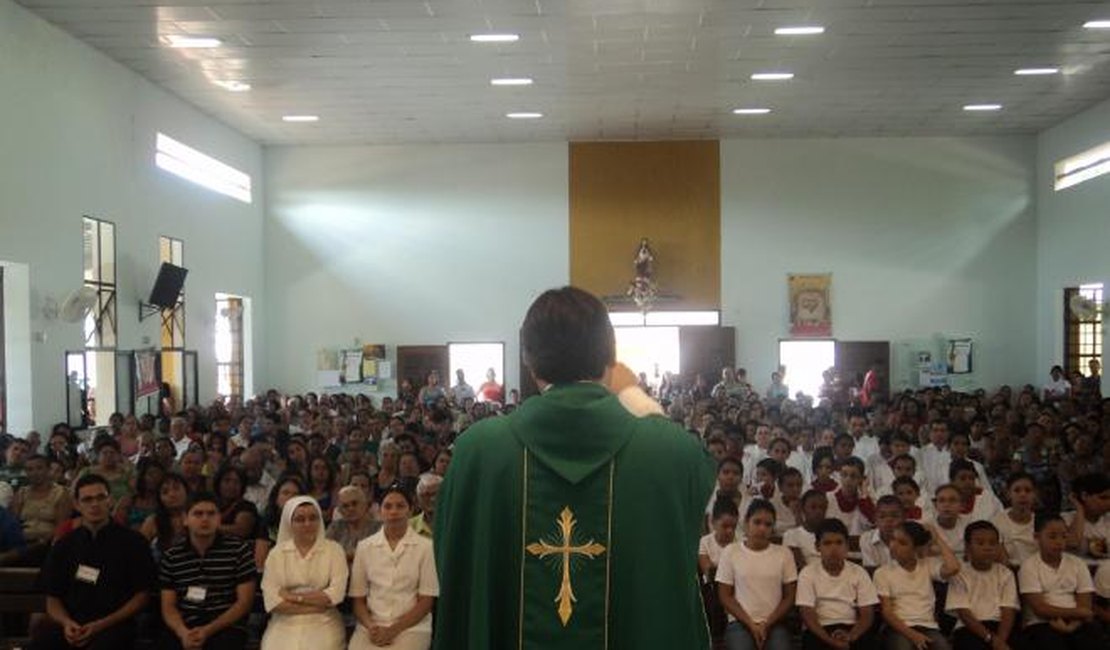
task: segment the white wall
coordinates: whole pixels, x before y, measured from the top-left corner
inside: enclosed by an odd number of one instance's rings
[[[261,185],[261,151],[260,147],[7,0],[0,0],[0,239],[0,259],[30,266],[31,330],[45,335],[45,343],[31,343],[34,426],[44,427],[65,417],[63,351],[82,347],[81,325],[43,320],[40,308],[45,297],[61,300],[80,285],[82,276],[82,214],[110,220],[117,224],[120,349],[144,347],[143,336],[158,344],[157,318],[139,324],[137,303],[148,296],[158,264],[158,235],[171,235],[185,240],[185,264],[190,270],[187,286],[187,346],[200,352],[201,399],[211,399],[216,387],[213,345],[214,293],[224,291],[261,300],[263,292],[261,243],[263,195],[259,186],[252,206],[237,202],[163,173],[152,165],[155,131],[160,130],[248,173]],[[261,350],[261,328],[255,329],[255,350]]]
[[[29,270],[26,264],[13,263],[0,260],[3,273],[4,361],[6,373],[7,430],[22,434],[33,427],[33,415],[31,405],[31,390],[32,375],[31,362],[30,293]]]
[[[786,277],[790,273],[832,273],[833,336],[848,341],[932,339],[936,334],[968,336],[976,340],[974,383],[986,387],[1034,379],[1034,300],[1036,237],[1034,202],[1034,142],[1032,138],[955,139],[927,138],[861,138],[832,140],[735,140],[722,142],[722,315],[724,323],[737,327],[737,357],[757,386],[764,387],[777,363],[777,339],[789,337]],[[904,369],[894,368],[891,373],[897,381]]]
[[[1047,382],[1048,368],[1063,361],[1063,288],[1090,282],[1102,282],[1110,290],[1110,175],[1105,175],[1058,192],[1053,191],[1054,165],[1057,161],[1110,141],[1110,101],[1106,101],[1041,134],[1038,140],[1037,179],[1038,203],[1037,362],[1038,378]],[[1104,361],[1107,340],[1104,327]]]
[[[397,346],[459,342],[501,341],[506,344],[506,379],[509,386],[519,385],[519,328],[528,305],[543,290],[569,282],[567,144],[271,148],[266,151],[268,202],[266,229],[267,320],[270,385],[297,391],[315,389],[317,349],[352,345],[357,337],[364,343],[385,343],[392,359]]]

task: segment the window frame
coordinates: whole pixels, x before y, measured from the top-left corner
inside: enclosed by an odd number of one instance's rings
[[[1077,370],[1085,377],[1089,376],[1089,360],[1094,359],[1102,364],[1103,346],[1103,330],[1105,319],[1103,304],[1105,289],[1102,284],[1087,284],[1064,289],[1064,322],[1063,353],[1064,367],[1066,374]],[[1092,319],[1079,319],[1071,310],[1070,303],[1075,295],[1082,295],[1096,302],[1096,316]]]
[[[84,214],[82,220],[82,255],[83,259],[82,278],[83,285],[93,288],[97,293],[97,301],[93,311],[89,315],[93,320],[91,329],[86,329],[84,336],[84,347],[88,350],[115,350],[118,345],[118,307],[117,292],[118,252],[116,242],[116,223]],[[105,223],[110,226],[111,252],[111,280],[105,279],[104,245],[106,236],[104,230]],[[85,241],[87,225],[92,225],[95,231],[94,238],[95,253],[94,264],[87,264]],[[105,337],[105,320],[110,326],[110,340]],[[92,266],[94,278],[86,277],[86,272]]]

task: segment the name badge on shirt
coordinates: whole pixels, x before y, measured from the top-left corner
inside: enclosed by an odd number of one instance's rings
[[[84,582],[92,585],[96,585],[98,581],[100,570],[87,565],[80,564],[77,569],[75,577],[78,581]]]
[[[206,595],[206,588],[199,586],[191,586],[186,589],[185,600],[195,603],[200,603],[205,601]]]

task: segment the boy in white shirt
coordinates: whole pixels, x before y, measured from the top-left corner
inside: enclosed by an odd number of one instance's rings
[[[976,486],[977,476],[975,468],[969,460],[957,459],[952,461],[950,469],[950,480],[960,493],[961,499],[961,508],[960,513],[967,517],[969,522],[978,521],[989,521],[1002,510],[1002,505],[988,485],[984,488]]]
[[[1092,623],[1094,616],[1092,597],[1094,588],[1088,568],[1079,558],[1064,552],[1067,540],[1068,530],[1062,518],[1055,514],[1037,514],[1034,525],[1040,552],[1024,561],[1018,573],[1019,585],[1024,607],[1024,631],[1031,647],[1074,650],[1104,650],[1105,646],[1096,627]]]
[[[886,564],[891,561],[889,545],[894,532],[904,519],[902,503],[894,495],[886,495],[880,498],[876,506],[876,521],[877,527],[864,533],[860,538],[860,548],[863,566],[868,569],[875,569]]]
[[[874,515],[874,505],[870,498],[862,493],[865,467],[862,461],[854,456],[843,460],[839,468],[839,488],[833,492],[829,499],[828,517],[841,520],[847,527],[851,535],[858,536],[872,527],[870,517]]]
[[[934,518],[938,530],[957,556],[962,556],[964,551],[964,530],[970,521],[968,517],[961,513],[962,501],[961,492],[954,486],[950,484],[940,486],[935,493],[935,506],[936,512]]]
[[[1069,522],[1068,548],[1083,554],[1096,558],[1105,558],[1110,556],[1110,474],[1102,473],[1092,473],[1075,478],[1072,485],[1072,500],[1076,508],[1075,514]]]
[[[796,563],[796,568],[800,569],[808,564],[820,561],[820,556],[816,547],[816,532],[821,522],[825,519],[828,506],[828,500],[824,492],[816,489],[811,489],[803,494],[801,501],[802,525],[798,526],[787,531],[783,537],[783,545],[793,553]]]
[[[946,610],[958,618],[952,638],[954,650],[1008,650],[1011,634],[1020,608],[1014,572],[997,561],[1002,556],[999,531],[990,522],[978,521],[970,523],[965,530],[965,544],[967,559],[958,575],[950,581],[947,595]]]
[[[800,502],[804,480],[802,475],[796,468],[788,467],[778,476],[778,490],[774,497],[771,501],[776,510],[775,534],[781,538],[789,530],[798,525],[798,514],[801,506]]]
[[[1033,510],[1036,504],[1036,485],[1034,477],[1024,472],[1016,472],[1007,479],[1007,493],[1011,507],[994,516],[991,521],[1000,532],[1005,562],[1012,567],[1019,567],[1024,560],[1039,552],[1034,532],[1034,515]]]
[[[960,563],[935,527],[928,529],[915,522],[906,521],[896,529],[891,542],[892,561],[875,572],[874,581],[880,600],[883,619],[886,623],[885,644],[887,650],[923,650],[926,646],[931,650],[950,650],[949,643],[940,630],[935,615],[936,596],[933,581],[946,581],[959,573]],[[938,547],[941,553],[940,557],[924,555],[931,545]]]
[[[848,549],[848,532],[843,523],[835,519],[825,519],[818,528],[817,535],[821,561],[807,566],[799,574],[796,601],[805,627],[802,639],[803,650],[871,650],[877,646],[871,631],[874,615],[874,608],[879,602],[875,588],[866,571],[854,563],[846,561]]]

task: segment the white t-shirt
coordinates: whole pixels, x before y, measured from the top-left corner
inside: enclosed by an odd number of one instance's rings
[[[1094,592],[1094,587],[1088,567],[1078,558],[1068,553],[1063,553],[1059,567],[1054,568],[1044,562],[1039,553],[1030,557],[1022,563],[1018,573],[1021,594],[1042,593],[1047,604],[1061,608],[1073,608],[1077,607],[1076,594]],[[1027,606],[1024,610],[1024,626],[1028,626],[1044,622]]]
[[[882,541],[879,529],[872,529],[861,535],[859,543],[863,567],[876,568],[888,564],[891,560],[890,550],[887,544]]]
[[[949,547],[958,558],[963,555],[965,546],[964,537],[964,532],[967,526],[972,521],[968,515],[958,514],[956,520],[954,527],[950,529],[943,526],[936,522],[935,515],[932,520],[936,525],[937,530],[941,533]]]
[[[846,525],[850,536],[858,536],[872,527],[870,523],[857,506],[854,510],[848,511],[843,510],[839,505],[836,495],[839,491],[828,494],[828,505],[825,517],[838,519]]]
[[[808,531],[802,526],[798,526],[787,531],[783,536],[783,546],[791,549],[798,548],[801,552],[807,565],[820,561],[820,556],[816,547],[816,538],[815,534]]]
[[[787,467],[791,467],[797,469],[802,474],[803,480],[803,486],[809,485],[812,481],[813,476],[812,465],[812,452],[807,452],[799,448],[792,451],[786,462]]]
[[[925,476],[925,484],[921,485],[922,493],[932,496],[937,488],[949,482],[949,472],[951,460],[950,452],[946,449],[940,449],[931,443],[923,448],[921,454],[921,462],[919,466]]]
[[[985,488],[978,494],[975,497],[971,512],[966,515],[969,522],[980,521],[990,521],[998,514],[1003,511],[1002,504],[990,488]]]
[[[776,516],[774,530],[775,534],[781,536],[791,529],[798,525],[797,519],[792,509],[785,504],[781,497],[781,493],[778,493],[770,500],[776,511]]]
[[[1043,392],[1047,393],[1051,396],[1058,397],[1066,397],[1071,392],[1071,383],[1066,379],[1062,377],[1060,378],[1062,379],[1050,381],[1044,385]]]
[[[760,551],[751,550],[744,542],[730,545],[723,551],[716,577],[717,582],[734,586],[734,597],[755,622],[765,622],[783,598],[783,586],[797,581],[797,572],[793,556],[785,547],[773,544]],[[730,621],[736,620],[729,614]]]
[[[719,566],[721,554],[724,548],[717,541],[714,533],[711,532],[700,539],[698,555],[706,555],[714,566]],[[733,542],[737,541],[734,538]]]
[[[1083,537],[1080,549],[1083,554],[1087,553],[1090,542],[1093,538],[1102,540],[1104,549],[1110,542],[1110,512],[1105,513],[1095,522],[1086,521],[1084,525]],[[1073,512],[1063,513],[1062,517],[1070,528],[1074,522],[1076,514],[1073,510]]]
[[[1002,608],[1008,608],[1016,611],[1020,609],[1015,578],[1012,570],[1001,564],[993,563],[987,571],[978,571],[969,563],[962,563],[961,572],[950,580],[947,595],[945,610],[953,615],[960,609],[968,609],[978,621],[1001,621]],[[957,618],[956,628],[963,627],[963,623]]]
[[[865,569],[852,562],[846,562],[838,575],[834,576],[827,571],[821,562],[805,566],[799,574],[796,601],[796,605],[815,608],[821,626],[840,625],[853,625],[856,621],[858,607],[877,605],[878,599],[875,587]]]
[[[1035,539],[1033,517],[1026,524],[1020,524],[1012,520],[1007,511],[1003,511],[993,517],[990,522],[998,529],[1011,566],[1018,567],[1028,558],[1038,553],[1039,548]]]
[[[907,625],[935,629],[939,629],[934,616],[935,597],[932,581],[943,581],[941,574],[942,561],[937,557],[918,558],[914,571],[908,571],[896,562],[892,562],[877,569],[873,577],[878,596],[894,598],[895,614]]]

